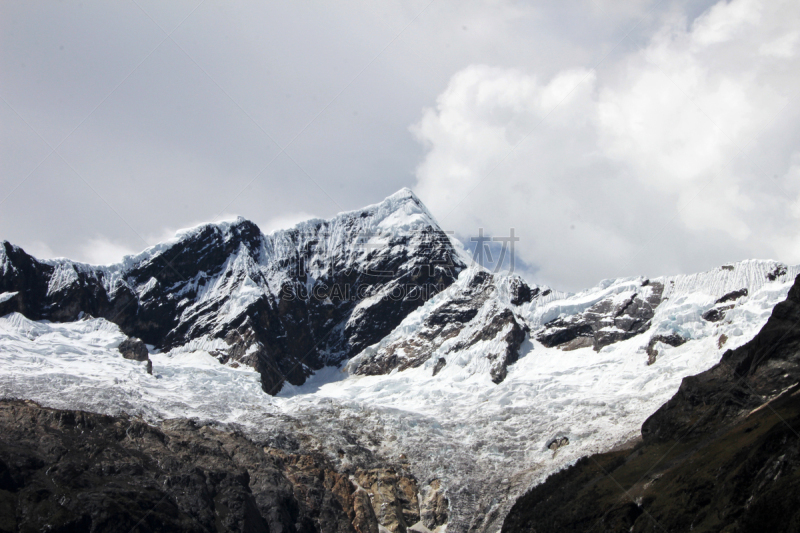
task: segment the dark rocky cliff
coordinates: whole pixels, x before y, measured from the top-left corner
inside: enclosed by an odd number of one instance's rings
[[[339,471],[321,455],[290,453],[254,442],[237,433],[222,431],[185,419],[164,421],[157,427],[129,417],[113,417],[77,411],[45,409],[31,402],[0,401],[0,532],[199,532],[298,533],[329,532],[378,533],[380,525],[393,533],[406,533],[411,525],[420,521],[434,527],[447,521],[447,502],[435,483],[422,498],[413,475],[389,466]]]
[[[544,345],[548,347],[556,346],[568,350],[587,346],[591,346],[597,351],[606,346],[646,332],[649,328],[656,309],[660,304],[664,288],[662,283],[644,280],[640,289],[620,299],[614,296],[601,300],[583,312],[549,321],[535,337]]]
[[[396,369],[400,371],[421,366],[437,353],[437,361],[432,371],[434,375],[440,372],[446,365],[451,354],[470,349],[479,343],[484,342],[481,353],[490,363],[489,373],[494,384],[502,382],[508,374],[508,367],[518,360],[521,346],[529,330],[527,323],[514,311],[519,309],[515,304],[505,305],[498,299],[492,297],[498,290],[498,278],[487,271],[478,269],[465,271],[463,283],[452,285],[442,302],[428,312],[414,332],[383,340],[374,352],[365,352],[361,359],[349,362],[353,373],[361,375],[375,375],[388,374]],[[521,278],[513,276],[500,278],[511,286],[511,302],[526,303],[538,296]],[[484,341],[494,341],[492,346],[487,346]]]

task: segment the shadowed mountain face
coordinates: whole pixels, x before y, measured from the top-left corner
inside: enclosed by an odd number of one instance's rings
[[[162,350],[188,345],[208,350],[224,363],[239,362],[252,366],[261,373],[263,390],[275,395],[286,381],[299,386],[313,371],[327,364],[336,364],[383,338],[409,313],[452,283],[464,266],[446,236],[414,194],[405,189],[375,205],[328,220],[313,220],[290,229],[264,236],[255,224],[241,218],[235,222],[205,225],[182,233],[176,240],[156,246],[113,266],[99,267],[63,260],[38,260],[5,241],[0,247],[0,316],[15,311],[35,320],[74,321],[85,315],[103,317],[119,325],[124,332]]]
[[[678,393],[642,425],[642,441],[632,448],[588,457],[551,477],[519,499],[504,522],[503,532],[591,531],[719,531],[742,532],[800,530],[800,340],[800,276],[785,301],[776,305],[769,320],[756,337],[738,349],[726,351],[720,363],[703,373],[684,379]]]

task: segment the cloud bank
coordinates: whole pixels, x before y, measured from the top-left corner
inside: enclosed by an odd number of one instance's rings
[[[465,238],[484,228],[491,233],[506,234],[512,226],[521,239],[516,250],[535,280],[574,290],[594,284],[601,278],[640,274],[655,275],[706,268],[744,257],[772,257],[786,261],[800,261],[800,131],[796,99],[800,85],[800,3],[735,0],[717,3],[692,21],[680,13],[668,14],[641,48],[602,60],[598,65],[574,65],[546,78],[537,76],[535,65],[512,68],[474,64],[459,71],[411,131],[427,150],[416,172],[416,190],[444,226]]]

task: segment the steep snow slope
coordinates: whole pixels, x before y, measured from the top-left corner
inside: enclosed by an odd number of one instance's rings
[[[345,368],[325,367],[301,386],[285,385],[276,399],[260,392],[259,374],[247,367],[220,364],[212,355],[220,341],[199,340],[163,353],[152,353],[153,377],[145,373],[143,364],[123,359],[115,348],[125,337],[117,327],[99,318],[64,324],[31,321],[16,313],[0,318],[0,384],[2,395],[32,399],[50,406],[140,414],[149,420],[186,415],[240,425],[245,431],[273,442],[321,451],[343,466],[378,459],[390,463],[407,460],[423,488],[438,480],[445,486],[450,505],[449,531],[495,531],[516,497],[551,472],[589,453],[606,450],[637,437],[642,421],[675,393],[683,376],[699,373],[716,363],[724,350],[744,344],[764,325],[774,305],[784,298],[800,269],[768,261],[747,261],[695,275],[611,280],[576,295],[562,295],[533,287],[526,293],[517,278],[490,274],[474,268],[463,271],[455,283],[406,316],[387,336],[352,358]],[[633,336],[621,335],[609,344],[596,342],[598,335],[626,316],[640,321]],[[569,327],[580,331],[572,339],[546,347],[538,338]],[[645,313],[635,301],[650,302],[657,285],[661,285],[659,301]],[[391,359],[396,359],[375,372],[357,372],[363,365]],[[516,362],[507,357],[509,348],[517,347]],[[510,334],[517,326],[525,335]],[[505,379],[496,379],[502,366]]]

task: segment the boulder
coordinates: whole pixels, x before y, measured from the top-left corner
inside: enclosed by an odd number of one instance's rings
[[[152,375],[152,362],[149,358],[149,353],[145,344],[143,341],[134,337],[132,338],[128,338],[121,343],[118,348],[124,358],[136,361],[147,361],[147,372]]]

